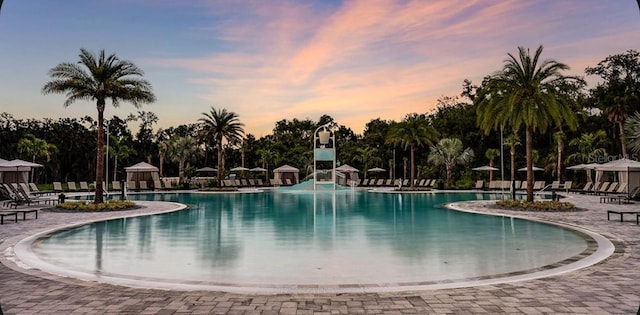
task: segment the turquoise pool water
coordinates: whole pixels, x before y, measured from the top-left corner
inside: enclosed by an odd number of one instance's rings
[[[292,191],[243,194],[150,194],[129,196],[136,199],[176,201],[190,205],[189,209],[167,214],[114,220],[86,225],[55,233],[34,243],[33,250],[41,259],[58,266],[94,274],[173,281],[187,281],[241,285],[306,285],[373,284],[451,281],[480,277],[489,277],[534,269],[556,263],[581,253],[587,248],[587,242],[575,232],[549,225],[523,220],[466,213],[446,209],[438,205],[454,201],[493,198],[487,194],[462,193],[414,194],[391,194],[350,191],[330,192]]]

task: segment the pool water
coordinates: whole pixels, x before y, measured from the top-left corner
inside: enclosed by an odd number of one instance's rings
[[[488,194],[461,193],[413,194],[394,194],[347,191],[333,192],[291,191],[241,194],[166,193],[162,194],[130,195],[134,199],[175,201],[189,205],[188,209],[172,213],[99,222],[54,233],[34,243],[33,250],[41,259],[56,265],[88,273],[138,278],[240,285],[334,285],[453,281],[526,271],[556,263],[579,254],[588,248],[585,239],[573,231],[546,224],[517,219],[459,212],[441,207],[444,202],[495,198]]]

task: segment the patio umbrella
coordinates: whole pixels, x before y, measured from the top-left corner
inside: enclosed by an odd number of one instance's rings
[[[498,168],[497,168],[489,166],[482,166],[480,167],[472,168],[472,170],[477,171],[497,171],[500,169]]]
[[[533,166],[533,171],[544,171],[544,169],[539,167]],[[518,169],[518,171],[527,171],[527,168],[525,167]]]
[[[244,171],[249,171],[249,169],[244,167],[235,167],[229,170],[233,172]]]
[[[386,170],[378,167],[373,168],[369,169],[368,168],[367,172],[386,172]]]
[[[260,167],[256,167],[251,169],[248,171],[255,172],[265,172],[268,170]]]

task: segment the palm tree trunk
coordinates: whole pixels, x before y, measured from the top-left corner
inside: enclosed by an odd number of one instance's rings
[[[531,127],[527,125],[526,130],[526,153],[527,175],[527,194],[526,199],[529,203],[533,201],[533,188],[534,184],[533,169],[533,143],[532,134],[533,132]]]
[[[563,147],[560,143],[558,146],[557,163],[557,171],[556,169],[557,175],[557,179],[558,181],[562,181],[562,159]]]
[[[218,158],[217,162],[218,166],[217,179],[217,187],[221,189],[222,181],[222,177],[224,173],[223,171],[222,154],[222,139],[218,139],[217,148],[218,153],[217,151]]]
[[[514,146],[510,148],[510,153],[511,175],[510,173],[512,183],[515,179],[515,146]]]
[[[622,157],[625,158],[627,157],[627,153],[625,140],[624,129],[624,123],[623,121],[619,121],[618,124],[619,128],[621,145],[622,153]]]
[[[415,147],[412,143],[411,148],[411,166],[410,183],[410,187],[413,188],[414,186],[415,165]]]
[[[162,177],[163,177],[163,167],[164,159],[164,155],[163,153],[159,155],[160,162],[159,165],[159,176]]]
[[[491,169],[489,172],[489,182],[493,181],[493,172]],[[489,162],[489,166],[492,167],[493,167],[494,163],[493,160],[490,160]]]
[[[98,99],[97,104],[98,115],[97,126],[97,146],[96,169],[96,174],[95,178],[96,182],[96,187],[94,195],[94,203],[99,204],[104,202],[103,197],[103,172],[104,162],[103,158],[104,150],[104,126],[103,128],[104,121],[104,117],[105,99]]]

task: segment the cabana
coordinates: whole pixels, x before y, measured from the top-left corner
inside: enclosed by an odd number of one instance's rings
[[[29,175],[33,168],[38,167],[42,167],[41,164],[34,163],[17,159],[10,161],[0,159],[0,183],[29,183]]]
[[[125,168],[127,175],[127,182],[146,182],[148,187],[156,189],[160,189],[162,187],[155,187],[154,183],[159,182],[159,169],[154,166],[144,162],[141,162],[134,165]],[[138,183],[135,187],[141,187]]]
[[[640,186],[640,162],[638,161],[622,158],[607,163],[601,164],[595,167],[596,173],[596,183],[603,181],[604,172],[614,172],[617,176],[617,181],[620,183],[627,183],[627,193],[634,190],[636,187]]]
[[[297,184],[299,181],[299,169],[296,168],[289,165],[283,165],[273,170],[274,175],[274,179],[277,181],[279,178],[284,184],[288,178],[290,180],[292,184]]]
[[[351,181],[359,182],[359,178],[358,174],[359,170],[347,164],[344,164],[336,168],[336,171],[343,173],[345,176],[345,183],[340,182],[342,183],[341,184],[349,183]]]

